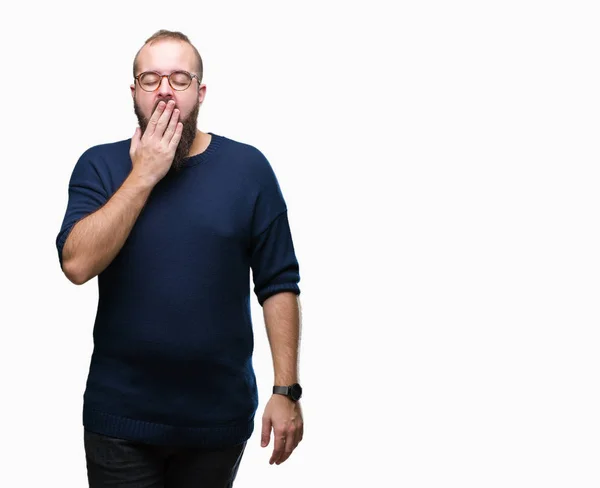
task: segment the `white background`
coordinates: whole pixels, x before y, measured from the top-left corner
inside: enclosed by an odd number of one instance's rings
[[[87,487],[81,423],[82,397],[89,363],[98,280],[75,287],[60,272],[55,242],[66,209],[68,180],[78,156],[91,145],[132,137],[136,124],[129,90],[133,57],[145,39],[161,27],[185,32],[203,55],[207,96],[200,113],[199,128],[255,145],[271,160],[286,198],[302,277],[303,337],[300,368],[304,390],[305,438],[289,460],[279,467],[267,464],[272,448],[260,449],[260,418],[272,384],[272,368],[261,310],[253,296],[256,343],[255,363],[261,398],[255,427],[235,487],[377,486],[412,487],[596,487],[600,486],[599,301],[600,284],[599,183],[600,78],[598,13],[592,1],[324,2],[134,2],[88,4],[20,3],[2,15],[2,255],[2,293],[0,319],[2,486]]]

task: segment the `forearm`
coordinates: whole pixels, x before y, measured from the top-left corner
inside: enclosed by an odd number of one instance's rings
[[[152,186],[139,178],[132,172],[120,187],[103,207],[78,222],[73,228],[63,248],[63,267],[65,274],[73,283],[82,284],[101,273],[112,261],[122,248],[150,194]]]
[[[274,372],[274,385],[284,386],[299,382],[299,351],[301,331],[301,310],[299,297],[295,293],[287,292],[281,292],[270,297],[263,303],[263,313],[272,355]]]

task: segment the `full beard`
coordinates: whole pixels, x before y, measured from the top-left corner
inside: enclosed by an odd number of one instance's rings
[[[172,164],[170,170],[172,172],[179,172],[184,166],[184,161],[188,156],[196,136],[197,130],[197,122],[200,104],[198,100],[191,112],[185,120],[180,120],[183,124],[183,128],[180,140],[176,149]],[[143,135],[145,133],[149,120],[142,113],[137,101],[134,98],[134,110]],[[158,104],[157,101],[152,113],[155,111]]]

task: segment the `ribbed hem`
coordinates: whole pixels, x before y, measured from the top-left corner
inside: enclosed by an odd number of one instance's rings
[[[56,243],[57,250],[58,254],[60,268],[63,269],[63,251],[65,243],[75,224],[73,224],[62,232],[58,237]]]
[[[251,437],[254,427],[254,417],[249,419],[218,426],[202,427],[191,427],[167,425],[132,419],[98,411],[84,405],[83,414],[83,425],[86,430],[103,435],[156,445],[202,447],[212,448],[235,445],[246,441]]]

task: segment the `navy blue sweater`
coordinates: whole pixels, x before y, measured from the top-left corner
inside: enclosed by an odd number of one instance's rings
[[[168,174],[153,189],[121,251],[98,277],[99,299],[93,334],[94,346],[84,395],[83,424],[90,431],[154,444],[217,447],[243,442],[252,435],[258,400],[257,384],[252,364],[253,334],[250,306],[251,286],[261,306],[270,295],[285,291],[299,293],[299,270],[288,220],[286,204],[273,169],[263,154],[255,147],[213,133],[209,147],[201,154],[186,159],[183,171]],[[76,163],[69,184],[68,203],[64,220],[56,241],[61,268],[64,243],[76,222],[101,208],[119,188],[133,168],[129,153],[131,139],[95,146],[84,152]]]

